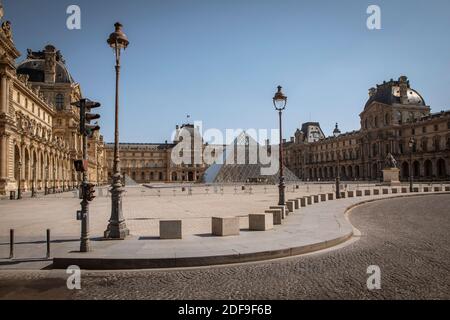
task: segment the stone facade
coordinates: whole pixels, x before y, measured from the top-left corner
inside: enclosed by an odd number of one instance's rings
[[[172,160],[172,153],[174,149],[180,141],[180,132],[185,132],[189,135],[198,137],[199,134],[192,124],[185,124],[177,127],[173,143],[163,142],[165,143],[119,143],[119,152],[121,172],[123,178],[127,176],[137,183],[174,182],[197,182],[201,180],[205,171],[206,167],[201,158],[205,146],[200,137],[198,146],[192,145],[191,150],[182,150],[193,157],[189,163],[175,164]],[[111,179],[113,166],[114,146],[113,142],[106,144],[107,161],[109,170],[108,175]],[[193,158],[195,154],[200,155],[200,164],[196,164]]]
[[[78,133],[79,123],[79,109],[70,105],[82,97],[80,86],[71,77],[60,52],[48,44],[43,51],[35,52],[28,50],[27,58],[16,66],[16,61],[20,56],[12,37],[10,22],[3,22],[0,32],[0,195],[18,189],[20,178],[22,191],[30,191],[33,187],[37,191],[42,191],[46,188],[58,190],[66,190],[77,186],[81,179],[74,169],[73,161],[81,158],[81,137]],[[103,138],[97,133],[89,142],[89,181],[99,184],[105,183],[107,179],[106,160]]]
[[[336,125],[335,135],[328,137],[322,136],[316,141],[310,142],[309,131],[309,124],[304,124],[284,147],[286,166],[300,178],[304,180],[331,180],[335,178],[338,169],[342,180],[381,180],[386,156],[391,153],[397,161],[400,171],[400,178],[404,181],[409,179],[409,166],[413,165],[413,177],[417,180],[450,180],[450,110],[433,113],[420,94],[410,87],[410,83],[406,77],[402,76],[397,81],[391,80],[369,90],[369,99],[360,115],[361,125],[360,130],[341,134]],[[416,143],[411,150],[409,143],[412,136]],[[317,136],[322,130],[313,130]],[[317,128],[317,123],[312,123],[313,128]],[[410,161],[411,151],[413,160]]]

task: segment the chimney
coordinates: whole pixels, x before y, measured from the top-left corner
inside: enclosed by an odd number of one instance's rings
[[[44,52],[45,58],[45,67],[44,71],[45,75],[45,83],[55,83],[56,79],[56,49],[55,47],[51,45],[47,45],[45,48]]]
[[[400,99],[402,104],[407,104],[408,102],[408,94],[407,94],[409,86],[409,82],[407,77],[405,76],[401,76],[398,80],[399,85],[400,89]]]

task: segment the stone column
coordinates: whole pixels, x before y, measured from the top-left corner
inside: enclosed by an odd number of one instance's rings
[[[0,136],[0,190],[5,190],[7,184],[8,176],[8,151],[9,139],[8,135],[4,134],[4,135]]]
[[[2,76],[1,74],[0,86],[1,90],[0,91],[0,114],[6,114],[8,110],[8,88],[7,77],[4,73]]]

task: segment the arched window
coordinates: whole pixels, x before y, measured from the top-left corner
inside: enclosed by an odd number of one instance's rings
[[[64,95],[62,94],[57,94],[55,98],[55,105],[57,110],[63,110],[64,106]]]

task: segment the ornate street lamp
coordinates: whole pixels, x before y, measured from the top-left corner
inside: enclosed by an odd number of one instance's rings
[[[337,161],[337,169],[335,181],[336,193],[336,199],[340,199],[341,198],[340,191],[340,155],[339,150],[336,151]],[[340,136],[341,132],[338,127],[338,125],[336,122],[336,126],[333,132],[334,137],[337,138]],[[339,146],[336,147],[339,149]]]
[[[18,200],[22,199],[21,189],[22,167],[22,163],[19,159],[18,165],[19,175],[18,180],[19,178],[18,185],[18,189],[17,198]]]
[[[416,143],[413,137],[411,137],[408,144],[409,145],[410,153],[410,159],[409,174],[410,192],[413,192],[413,162],[412,164],[413,158],[413,149]]]
[[[273,103],[276,110],[279,114],[280,145],[279,148],[279,173],[280,171],[279,178],[279,205],[285,205],[285,190],[283,158],[283,148],[282,125],[282,111],[286,108],[287,102],[287,97],[282,92],[282,87],[278,85],[278,90],[273,98]]]
[[[119,87],[120,65],[120,61],[121,51],[126,49],[129,43],[128,39],[122,30],[122,26],[118,21],[115,25],[115,30],[108,38],[107,42],[114,51],[116,62],[115,68],[116,72],[115,105],[115,125],[114,148],[114,153],[113,176],[112,183],[110,191],[112,204],[111,211],[111,215],[107,229],[104,233],[104,238],[122,239],[129,235],[129,230],[126,226],[122,209],[122,194],[124,191],[121,179],[120,169],[119,148]]]

